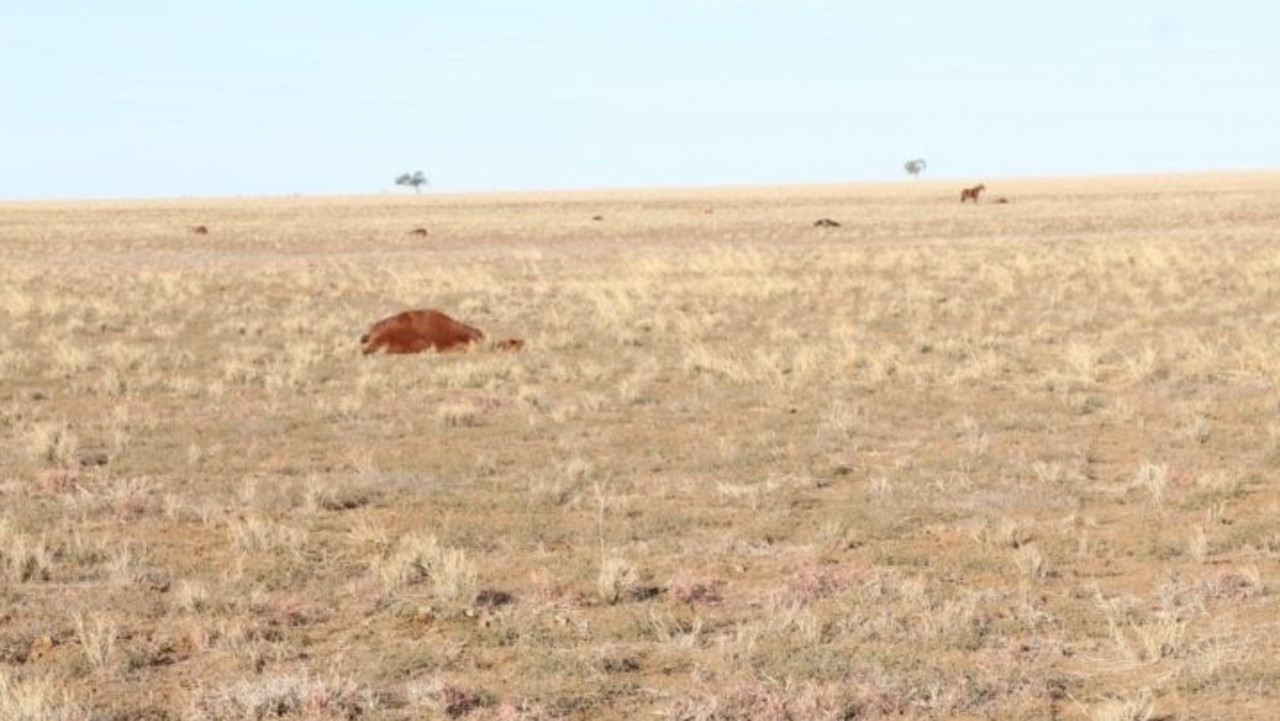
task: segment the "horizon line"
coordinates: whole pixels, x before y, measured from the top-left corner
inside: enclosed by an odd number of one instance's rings
[[[316,200],[348,198],[454,199],[511,196],[621,195],[627,194],[743,191],[781,189],[806,189],[896,186],[927,186],[944,183],[1057,182],[1096,178],[1109,180],[1205,177],[1219,175],[1257,175],[1280,174],[1280,166],[1162,171],[1109,171],[1036,175],[951,175],[931,177],[904,177],[891,180],[808,181],[784,181],[772,183],[605,186],[447,190],[432,192],[408,192],[394,190],[274,193],[256,194],[206,194],[135,196],[51,196],[31,198],[12,197],[0,199],[0,205],[75,203],[130,203],[200,201],[204,202],[268,200]]]

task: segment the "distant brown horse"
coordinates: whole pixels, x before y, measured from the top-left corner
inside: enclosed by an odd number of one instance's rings
[[[405,311],[383,319],[373,324],[368,332],[360,338],[365,355],[383,350],[390,354],[409,354],[432,350],[440,352],[465,349],[483,341],[486,335],[479,329],[460,322],[436,310],[423,309]],[[518,339],[507,339],[493,344],[494,350],[507,351],[517,351],[523,348],[525,341]]]
[[[209,231],[206,225],[198,225],[190,228],[190,230],[193,234],[202,235],[207,235]]]
[[[961,192],[960,200],[963,203],[971,199],[976,204],[979,200],[979,194],[985,190],[985,185],[980,184],[974,187],[963,189]]]
[[[420,227],[417,227],[408,232],[412,235],[423,237],[425,237],[428,235],[428,231],[424,228]]]

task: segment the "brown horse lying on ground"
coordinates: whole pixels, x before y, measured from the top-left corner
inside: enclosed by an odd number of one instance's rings
[[[404,354],[417,353],[433,349],[439,352],[469,348],[485,339],[484,333],[479,329],[457,321],[438,311],[427,309],[405,311],[374,323],[366,334],[360,338],[364,354],[372,354],[384,349],[388,354]],[[524,347],[524,341],[519,339],[508,339],[493,344],[493,349],[505,351],[517,351]]]
[[[971,199],[976,203],[978,202],[980,193],[985,190],[985,185],[980,184],[974,187],[961,190],[961,202],[963,203],[970,199]]]

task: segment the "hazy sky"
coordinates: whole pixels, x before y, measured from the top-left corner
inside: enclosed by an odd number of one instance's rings
[[[591,1],[438,0],[152,2],[31,0],[0,8],[0,198],[101,197],[400,192],[391,182],[400,172],[423,169],[435,191],[759,184],[904,179],[903,162],[919,155],[929,160],[925,176],[978,179],[1004,176],[1280,167],[1280,3],[1273,0],[1077,0],[1072,3],[1008,1],[702,0]]]

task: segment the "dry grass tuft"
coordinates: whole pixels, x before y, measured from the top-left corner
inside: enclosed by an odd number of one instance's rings
[[[10,721],[87,721],[91,716],[70,700],[66,691],[48,677],[30,678],[25,679],[9,669],[0,668],[0,717]]]
[[[352,681],[339,677],[324,679],[287,675],[242,681],[219,689],[206,692],[195,700],[185,716],[188,721],[254,721],[267,718],[289,718],[351,721],[374,715],[378,709],[376,703]]]
[[[427,583],[435,596],[443,601],[458,604],[470,603],[475,596],[477,585],[477,572],[464,551],[443,547],[433,535],[412,534],[402,538],[395,548],[384,558],[380,558],[374,562],[374,570],[387,592],[395,591],[419,583]]]

